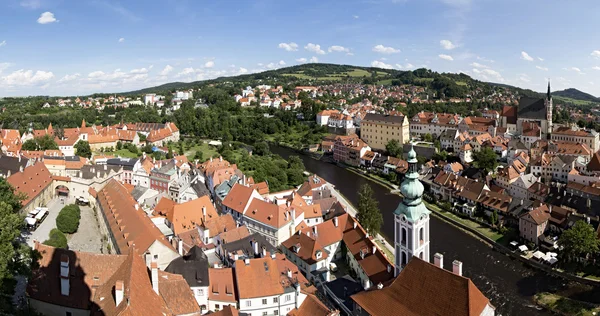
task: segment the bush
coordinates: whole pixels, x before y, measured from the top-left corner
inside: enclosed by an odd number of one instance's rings
[[[78,228],[80,220],[80,208],[76,205],[72,204],[64,207],[59,213],[56,219],[56,224],[58,229],[62,232],[71,234],[76,232]]]
[[[49,239],[43,242],[43,244],[57,248],[61,248],[66,249],[68,248],[66,236],[60,230],[55,228],[50,231],[49,235]]]

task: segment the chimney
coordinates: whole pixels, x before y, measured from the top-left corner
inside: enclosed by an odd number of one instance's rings
[[[375,254],[377,249],[377,248],[374,244],[372,247],[372,254]]]
[[[107,164],[104,164],[104,170],[107,170]]]
[[[20,166],[19,168],[19,172],[23,172],[23,166]]]
[[[153,289],[157,295],[158,293],[159,295],[159,284],[158,269],[157,262],[153,260],[151,263],[151,280]]]
[[[245,264],[245,265],[249,265],[250,264],[250,260],[251,259],[247,258],[244,260]]]
[[[288,278],[290,278],[291,280],[292,276],[292,271],[289,269],[287,269],[287,274]]]
[[[443,269],[443,255],[439,253],[435,253],[434,256],[434,265],[442,269]]]
[[[213,160],[212,156],[211,158],[210,156],[210,162],[214,161]]]
[[[306,234],[309,238],[311,234],[310,231],[307,231]]]
[[[124,285],[123,281],[119,280],[117,280],[115,286],[115,300],[116,306],[119,306],[122,301],[123,301],[124,295]]]
[[[266,258],[267,256],[267,252],[265,247],[263,247],[262,250],[262,258]]]
[[[383,285],[381,282],[377,285],[377,289],[383,289]]]
[[[61,289],[61,294],[65,296],[69,296],[70,290],[69,269],[69,258],[66,254],[62,254],[61,257],[60,269]]]
[[[462,276],[462,262],[457,260],[455,260],[452,262],[453,268],[453,273],[457,275]]]
[[[202,206],[203,221],[206,222],[206,215],[207,217],[206,210],[206,206]]]
[[[276,259],[276,254],[277,253],[273,252],[271,253],[271,257],[273,260]]]
[[[392,269],[392,267],[389,263],[387,266],[387,272],[390,273]]]
[[[549,213],[552,213],[552,207],[551,203],[548,207],[549,209]]]
[[[292,220],[293,222],[296,218],[295,209],[291,209],[293,210],[290,212],[292,212],[291,217],[292,215]]]
[[[339,218],[335,217],[333,219],[334,226],[337,227],[338,227],[338,219]]]
[[[313,226],[313,233],[316,238],[317,235],[317,226]]]
[[[255,257],[258,257],[259,256],[259,252],[258,243],[255,241],[253,241],[253,245]]]
[[[7,176],[5,177],[9,178],[11,176],[11,172],[9,169],[7,172]]]
[[[100,177],[100,171],[97,171],[96,176],[99,180]]]
[[[134,207],[136,211],[139,210],[139,204],[136,203],[134,206]]]
[[[239,260],[239,255],[237,254],[234,255],[234,259],[235,261]]]
[[[178,241],[178,251],[179,255],[183,256],[183,241],[184,240],[180,239]]]
[[[371,286],[370,285],[370,281],[368,278],[363,281],[363,286],[364,290],[368,290]]]
[[[356,229],[357,227],[357,223],[355,219],[353,222],[353,228]]]
[[[222,161],[223,160],[221,155],[219,158],[219,161]]]

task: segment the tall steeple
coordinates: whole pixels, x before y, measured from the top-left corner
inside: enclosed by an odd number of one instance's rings
[[[548,85],[547,96],[547,100],[550,100],[551,98],[551,94],[550,81],[548,81]]]
[[[549,140],[551,138],[551,134],[553,130],[553,124],[552,120],[553,116],[553,105],[552,98],[551,94],[550,81],[548,81],[548,89],[546,99],[544,101],[546,109],[546,114],[547,126],[546,135]]]
[[[408,154],[408,160],[409,168],[404,180],[401,185],[400,189],[403,199],[394,212],[395,216],[395,274],[398,275],[404,266],[408,263],[412,256],[416,256],[426,261],[429,261],[429,214],[431,213],[423,203],[422,199],[424,187],[419,178],[417,160],[417,155],[412,144],[411,149]]]

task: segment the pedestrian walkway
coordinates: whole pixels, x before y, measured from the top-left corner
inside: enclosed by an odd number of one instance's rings
[[[63,205],[61,202],[61,199],[57,197],[51,200],[46,206],[48,209],[48,214],[42,223],[33,232],[25,231],[21,235],[23,239],[29,246],[33,248],[34,244],[34,240],[41,242],[47,241],[50,231],[54,228],[56,228],[56,218],[63,207],[68,204],[73,202],[71,199],[65,200]]]

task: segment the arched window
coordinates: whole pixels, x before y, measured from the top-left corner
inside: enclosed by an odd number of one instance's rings
[[[419,258],[422,259],[423,259],[423,253],[422,251],[419,255]]]
[[[401,265],[404,266],[407,264],[407,258],[406,251],[405,253],[403,250],[402,255]]]
[[[401,242],[403,246],[407,246],[407,233],[406,228],[403,227],[402,230],[402,237]]]
[[[420,244],[423,244],[424,242],[424,230],[422,226],[419,230],[419,236]]]

